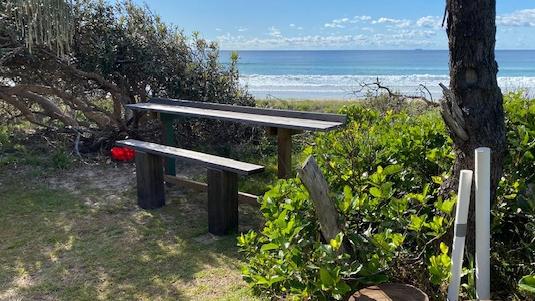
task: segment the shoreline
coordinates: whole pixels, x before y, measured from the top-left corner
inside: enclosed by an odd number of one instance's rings
[[[420,85],[426,86],[433,99],[438,99],[442,97],[442,90],[438,83],[449,84],[449,76],[443,75],[416,74],[412,75],[385,75],[379,76],[365,75],[303,75],[293,74],[273,75],[251,74],[241,74],[240,81],[256,99],[332,100],[352,100],[367,97],[367,91],[376,92],[360,88],[362,83],[374,83],[378,78],[382,85],[386,86],[398,93],[415,96],[425,96],[429,99],[429,94]],[[529,97],[535,97],[535,76],[498,76],[498,81],[503,93],[514,91],[524,90]]]

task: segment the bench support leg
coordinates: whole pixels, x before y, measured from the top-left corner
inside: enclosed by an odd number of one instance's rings
[[[215,235],[224,235],[238,232],[238,176],[234,173],[223,171],[208,169],[208,220],[209,232]]]
[[[278,162],[278,179],[287,179],[292,177],[292,136],[291,130],[288,129],[278,128],[277,130]]]
[[[173,122],[174,120],[173,116],[165,113],[160,113],[160,119],[162,126],[162,144],[169,146],[176,146],[174,134]],[[174,158],[165,158],[165,174],[167,175],[176,176],[176,166]]]
[[[137,187],[138,205],[144,209],[152,209],[159,208],[165,205],[165,194],[164,185],[162,160],[160,156],[159,156],[138,151],[136,153],[136,167]]]

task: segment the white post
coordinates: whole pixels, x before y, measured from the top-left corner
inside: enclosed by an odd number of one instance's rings
[[[488,147],[480,147],[475,150],[475,217],[476,231],[475,238],[476,242],[475,246],[476,252],[475,258],[476,272],[476,296],[478,300],[485,300],[490,299],[490,173],[491,151]]]
[[[469,208],[473,172],[470,170],[461,170],[460,175],[457,199],[455,224],[454,229],[454,234],[452,252],[452,257],[451,280],[448,289],[448,301],[456,301],[458,300],[464,250],[467,225],[467,220]]]

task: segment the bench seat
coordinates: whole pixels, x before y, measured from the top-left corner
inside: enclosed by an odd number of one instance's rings
[[[238,231],[238,175],[250,175],[264,171],[263,166],[248,163],[199,152],[131,139],[127,140],[116,141],[116,145],[132,148],[136,150],[136,170],[138,205],[144,209],[152,209],[159,208],[165,205],[164,179],[162,157],[181,159],[200,165],[208,169],[208,224],[209,232],[216,235],[224,235]]]
[[[116,143],[117,145],[129,147],[139,151],[169,157],[186,160],[206,167],[235,173],[241,175],[250,175],[264,171],[264,166],[252,164],[231,159],[208,154],[184,149],[147,142],[131,139],[118,141]]]

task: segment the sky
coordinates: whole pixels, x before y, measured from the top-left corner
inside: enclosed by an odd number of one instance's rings
[[[222,50],[250,50],[297,49],[301,50],[340,49],[447,49],[447,39],[445,31],[441,26],[445,0],[277,0],[134,0],[139,4],[145,4],[165,21],[184,29],[187,34],[198,30],[205,39],[218,41]],[[497,0],[497,49],[535,49],[535,0]]]

